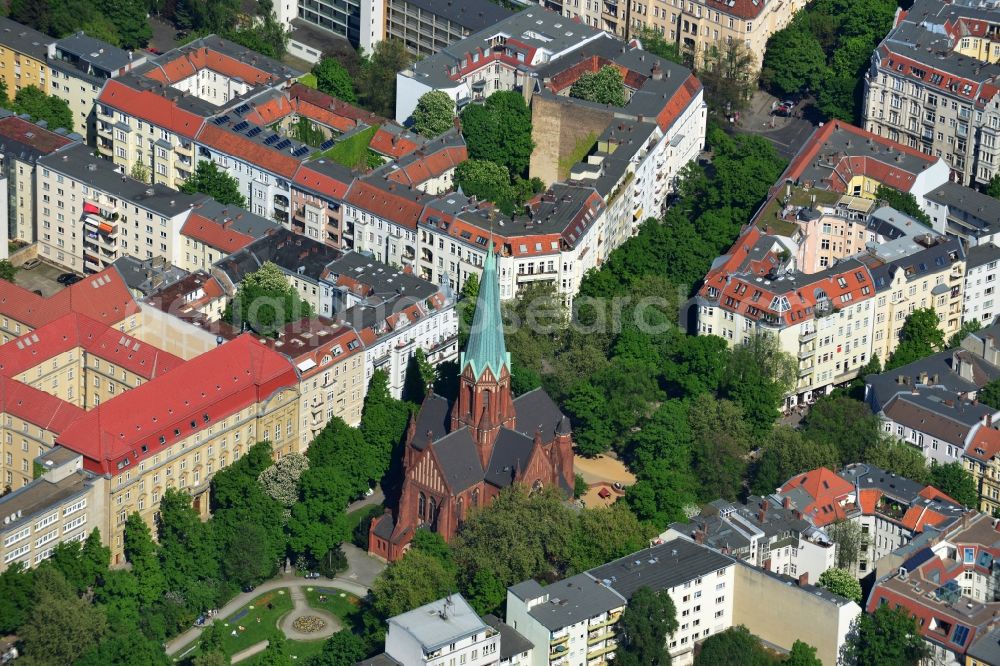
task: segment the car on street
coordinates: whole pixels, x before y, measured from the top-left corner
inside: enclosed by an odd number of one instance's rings
[[[254,585],[247,584],[242,587],[242,592],[247,593],[251,592],[255,589]]]
[[[317,572],[309,572],[305,574],[305,578],[308,579],[316,579],[320,578],[320,574]]]

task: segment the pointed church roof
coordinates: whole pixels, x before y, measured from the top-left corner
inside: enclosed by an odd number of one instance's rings
[[[479,378],[486,369],[490,369],[495,378],[500,378],[501,370],[505,365],[510,371],[510,357],[506,350],[500,305],[499,286],[495,256],[491,237],[483,269],[472,327],[466,349],[462,356],[462,369],[471,364],[474,376]]]

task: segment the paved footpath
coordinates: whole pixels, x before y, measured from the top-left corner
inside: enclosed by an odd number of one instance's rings
[[[355,581],[339,577],[333,578],[306,579],[296,576],[291,572],[265,582],[251,592],[239,594],[223,607],[211,621],[223,621],[252,600],[266,592],[279,589],[289,589],[292,594],[297,592],[303,597],[299,588],[324,586],[337,588],[360,597],[367,596],[369,589]],[[166,643],[166,653],[170,656],[176,655],[199,639],[204,627],[193,627]],[[317,638],[319,635],[313,634],[309,638]]]

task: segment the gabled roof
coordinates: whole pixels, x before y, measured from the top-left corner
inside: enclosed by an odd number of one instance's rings
[[[213,123],[206,123],[198,135],[198,142],[233,157],[290,180],[293,178],[300,164],[300,160],[279,150],[275,150],[263,144],[248,138],[236,132],[230,131]]]
[[[484,478],[483,468],[478,455],[477,448],[467,428],[463,427],[434,442],[432,447],[440,468],[452,493],[456,494],[470,487]]]
[[[204,121],[202,117],[194,113],[180,109],[174,102],[150,90],[139,90],[128,86],[116,79],[111,79],[106,82],[98,99],[99,103],[114,108],[130,116],[141,118],[157,126],[190,139],[195,138]]]
[[[125,282],[113,266],[88,277],[47,299],[7,281],[0,280],[0,310],[8,317],[32,327],[37,328],[70,312],[78,313],[109,326],[113,326],[128,317],[138,312],[139,308]]]
[[[181,230],[181,234],[228,254],[238,251],[253,242],[256,238],[230,228],[192,212],[188,217]]]

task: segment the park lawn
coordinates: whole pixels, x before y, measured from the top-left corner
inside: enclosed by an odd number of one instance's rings
[[[254,599],[231,616],[223,620],[223,649],[226,655],[230,657],[237,652],[268,638],[273,632],[278,631],[277,621],[294,607],[287,588],[268,592]],[[244,627],[245,631],[239,632],[238,626]],[[233,629],[237,631],[237,636],[232,636]],[[273,608],[266,608],[269,602]],[[255,621],[258,616],[261,622]]]
[[[360,620],[360,599],[354,595],[334,587],[319,585],[315,587],[304,589],[308,605],[313,608],[325,610],[339,618],[343,624],[344,629],[351,630],[355,628]],[[320,596],[325,596],[326,601],[320,601]],[[346,595],[341,598],[341,594]]]
[[[285,645],[285,654],[290,657],[294,658],[294,663],[302,663],[305,659],[321,652],[327,639],[319,639],[312,641],[300,641],[286,640]],[[261,663],[264,658],[262,654],[257,654],[243,661],[239,662],[240,666],[254,666]]]
[[[317,79],[315,75],[311,73],[307,73],[300,77],[299,76],[298,82],[306,86],[311,88],[316,89],[318,84]]]
[[[337,143],[326,151],[313,155],[313,159],[325,158],[330,159],[350,168],[363,166],[367,159],[368,146],[378,129],[378,126],[373,126]]]

